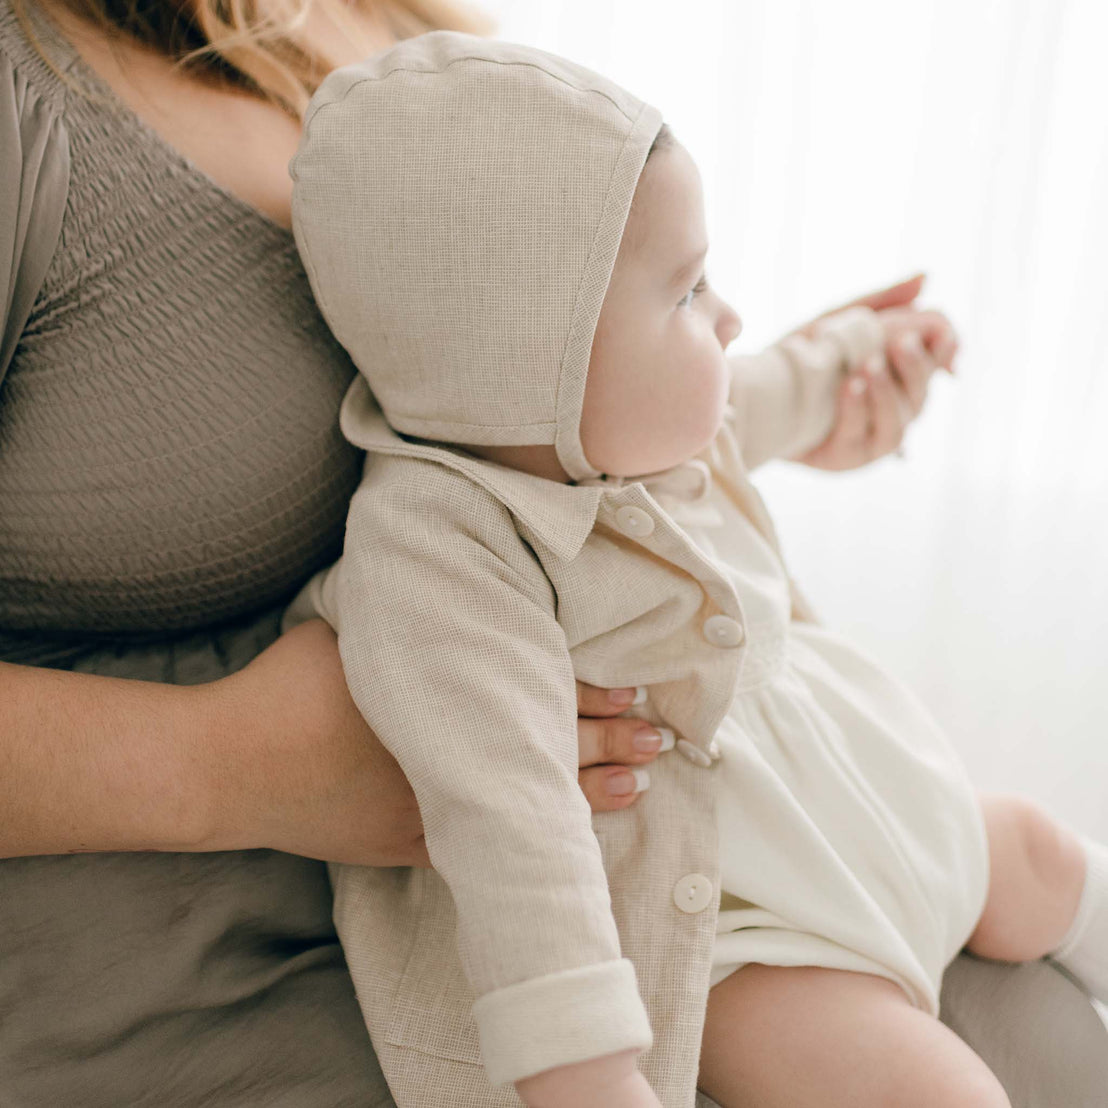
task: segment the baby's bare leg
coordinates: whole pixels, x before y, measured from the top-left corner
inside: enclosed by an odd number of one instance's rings
[[[973,954],[1004,961],[1032,961],[1056,950],[1073,922],[1085,881],[1085,855],[1078,838],[1032,802],[1021,797],[983,794],[980,798],[988,836],[990,863],[990,882],[985,910],[967,946]]]
[[[737,971],[711,989],[700,1062],[699,1087],[725,1108],[1010,1108],[1009,1100],[991,1071],[967,1045],[937,1020],[914,1008],[898,986],[877,976],[811,967],[785,968],[751,964]]]

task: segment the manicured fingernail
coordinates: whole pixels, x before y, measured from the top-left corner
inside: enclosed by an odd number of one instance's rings
[[[635,699],[639,690],[635,688],[621,688],[609,690],[608,695],[609,702],[614,705],[624,707],[636,703]]]
[[[619,797],[642,792],[650,787],[650,777],[648,771],[643,767],[634,767],[611,775],[607,780],[607,790],[610,796]]]
[[[864,375],[857,374],[850,379],[848,387],[850,393],[855,396],[860,396],[865,393],[867,386],[867,381]]]
[[[675,734],[673,730],[665,727],[660,727],[658,730],[662,740],[659,752],[666,752],[673,749],[675,745]]]
[[[632,745],[636,752],[643,753],[653,753],[661,750],[662,737],[656,729],[649,728],[641,730],[634,735]]]
[[[647,689],[643,686],[638,686],[635,690],[634,698],[632,701],[632,706],[638,706],[644,704],[647,699]]]
[[[636,780],[630,769],[611,774],[606,781],[606,789],[609,795],[615,797],[628,795],[636,791]]]

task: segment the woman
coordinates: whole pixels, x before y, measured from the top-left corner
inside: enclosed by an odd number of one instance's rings
[[[5,736],[0,869],[0,1012],[0,1071],[9,1103],[27,1105],[389,1105],[330,924],[330,895],[321,858],[387,865],[425,862],[411,792],[349,702],[331,632],[314,622],[275,642],[279,609],[306,577],[335,556],[360,459],[336,434],[334,412],[353,371],[314,311],[289,233],[287,169],[308,91],[326,69],[428,26],[467,26],[452,5],[414,2],[352,8],[323,0],[299,13],[270,4],[253,27],[237,22],[242,7],[165,0],[137,10],[99,0],[53,0],[47,14],[24,2],[0,10],[0,270],[6,308],[0,365],[0,659],[0,735]],[[1016,1046],[1017,1060],[987,1059],[1019,1096],[1037,1081],[1068,1106],[1097,1103],[1092,1068],[1060,1097],[1058,1083],[1104,1049],[1088,1008],[1045,966],[1027,988],[1007,970],[965,963],[962,973],[987,972],[994,999],[1012,1018],[990,1044],[973,987],[956,992],[949,1008],[982,1053]],[[892,449],[948,344],[899,354],[897,380],[878,374],[864,393],[844,392],[837,429],[809,461],[839,469]],[[602,690],[580,689],[582,785],[596,809],[634,802],[632,767],[657,750],[634,751],[635,723],[608,719],[624,707]],[[1071,1051],[1053,1049],[1026,1067],[1047,1004],[1069,1008]],[[919,284],[891,289],[877,302],[911,304]]]

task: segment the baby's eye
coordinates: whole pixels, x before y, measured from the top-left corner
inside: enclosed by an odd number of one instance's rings
[[[708,283],[705,275],[701,275],[694,286],[679,300],[678,307],[686,307],[690,306],[694,298],[707,290]]]

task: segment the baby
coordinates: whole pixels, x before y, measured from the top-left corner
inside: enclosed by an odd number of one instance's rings
[[[1009,1102],[984,1063],[936,1019],[942,971],[964,946],[986,957],[1022,961],[1052,954],[1095,995],[1108,998],[1108,857],[1022,800],[976,796],[949,744],[911,694],[859,651],[814,623],[786,574],[770,523],[746,471],[763,458],[811,448],[828,432],[839,378],[885,345],[880,317],[863,308],[840,315],[752,360],[725,357],[741,323],[703,275],[707,242],[697,170],[653,109],[598,75],[533,49],[436,32],[331,75],[314,98],[293,170],[296,238],[321,309],[360,371],[342,406],[343,433],[367,452],[364,479],[351,505],[344,556],[297,597],[285,625],[321,614],[336,628],[349,686],[361,712],[405,770],[419,801],[434,871],[334,867],[336,922],[382,1066],[400,1106],[514,1105],[625,1108],[690,1106],[698,1084],[722,1105],[1001,1107]],[[592,818],[577,785],[575,678],[602,687],[641,686],[634,713],[658,728],[673,749],[653,765],[650,789],[633,808]]]

